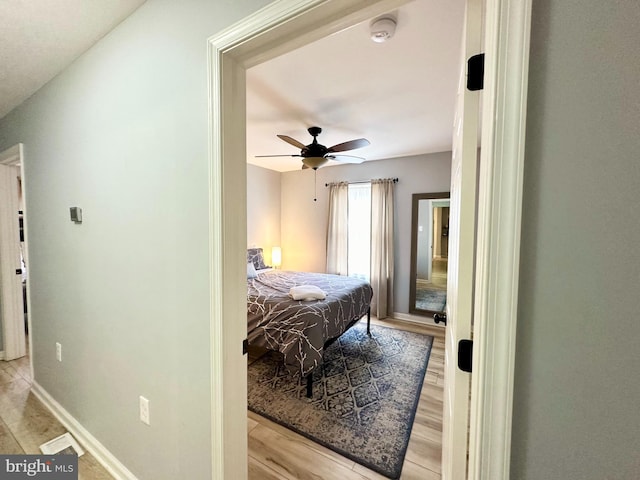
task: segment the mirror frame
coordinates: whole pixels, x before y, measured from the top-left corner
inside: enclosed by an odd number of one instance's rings
[[[450,192],[436,192],[434,193],[416,193],[412,194],[411,240],[410,288],[409,309],[410,314],[425,316],[431,316],[436,313],[443,313],[438,311],[418,309],[415,307],[416,301],[416,287],[417,265],[417,229],[419,204],[420,200],[445,199],[450,199]]]

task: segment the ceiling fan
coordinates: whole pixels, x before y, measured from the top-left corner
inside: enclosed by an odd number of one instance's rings
[[[358,149],[370,145],[369,141],[363,138],[353,140],[327,147],[317,142],[317,136],[322,132],[322,128],[316,126],[308,127],[309,134],[313,136],[313,143],[306,145],[286,135],[277,135],[277,137],[290,144],[301,149],[300,154],[286,155],[259,155],[255,157],[280,157],[284,156],[301,157],[303,165],[302,169],[311,168],[315,170],[325,164],[328,160],[333,160],[344,163],[353,163],[357,164],[362,163],[365,159],[361,157],[346,155],[335,155],[335,153]]]

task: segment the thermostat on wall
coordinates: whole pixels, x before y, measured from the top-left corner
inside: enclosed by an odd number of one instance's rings
[[[79,207],[70,207],[70,216],[72,221],[76,223],[82,223],[82,209]]]

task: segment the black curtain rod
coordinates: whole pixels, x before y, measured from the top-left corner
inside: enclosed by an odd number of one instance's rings
[[[362,180],[364,181],[360,181],[344,182],[344,183],[351,184],[355,184],[370,183],[374,180]],[[398,183],[399,179],[396,177],[397,178],[392,178],[393,183]],[[325,187],[327,187],[332,184],[330,183],[325,183]],[[336,183],[341,183],[343,182],[333,182]]]

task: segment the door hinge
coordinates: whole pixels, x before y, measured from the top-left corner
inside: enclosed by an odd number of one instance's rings
[[[467,62],[467,89],[471,91],[483,90],[484,78],[484,64],[485,54],[481,53],[470,57]]]
[[[248,339],[244,339],[242,343],[242,349],[243,355],[247,354],[248,350]]]
[[[463,371],[468,372],[472,372],[473,343],[473,340],[464,339],[459,341],[458,348],[458,368]]]
[[[22,273],[22,269],[16,269],[16,275],[21,275]]]

